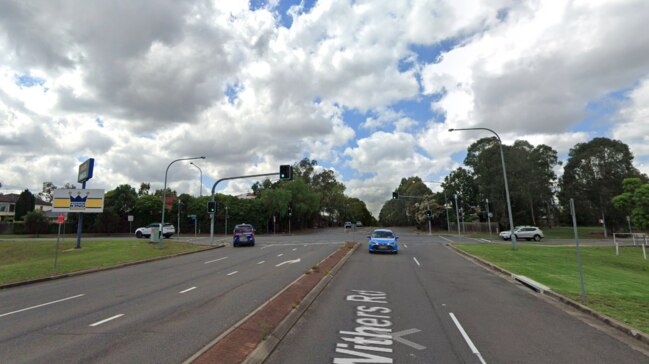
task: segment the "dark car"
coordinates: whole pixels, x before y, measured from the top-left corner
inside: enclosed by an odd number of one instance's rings
[[[251,224],[239,224],[235,226],[233,232],[233,243],[232,243],[234,247],[238,247],[242,245],[246,245],[255,246],[255,240],[254,229]]]

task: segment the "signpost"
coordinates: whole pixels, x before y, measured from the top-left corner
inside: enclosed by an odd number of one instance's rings
[[[79,250],[82,228],[83,213],[102,213],[104,206],[104,189],[57,189],[53,191],[53,212],[74,213],[79,213],[79,223],[77,231],[77,244],[75,248]]]
[[[54,266],[54,270],[56,273],[58,256],[59,247],[59,243],[61,230],[61,226],[64,222],[65,218],[63,213],[59,213],[57,220],[58,225],[58,229],[56,246],[55,253]]]
[[[129,234],[133,233],[132,232],[132,223],[134,220],[134,216],[132,215],[128,215],[129,229]]]
[[[78,182],[82,184],[82,189],[86,189],[86,182],[93,177],[94,169],[94,158],[90,158],[79,166],[78,173]],[[77,233],[77,243],[75,247],[76,249],[80,249],[81,238],[83,222],[83,213],[80,212],[79,215]]]

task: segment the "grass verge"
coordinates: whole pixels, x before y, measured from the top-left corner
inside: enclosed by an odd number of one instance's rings
[[[614,247],[582,247],[580,251],[588,306],[597,311],[649,334],[649,260],[644,260],[641,248],[628,247],[620,249],[620,255],[616,257]],[[581,302],[580,285],[575,246],[520,245],[517,251],[513,251],[510,246],[498,244],[481,245],[457,244],[457,248],[488,261],[513,273],[526,276],[577,302]]]
[[[169,240],[164,240],[164,249],[158,249],[158,244],[150,244],[145,240],[98,240],[82,241],[82,249],[74,249],[77,239],[68,239],[59,242],[59,251],[56,272],[54,268],[54,261],[56,244],[55,240],[11,241],[0,241],[0,285],[15,282],[52,276],[58,274],[66,273],[116,265],[131,262],[161,257],[186,252],[202,250],[207,248],[186,243]]]

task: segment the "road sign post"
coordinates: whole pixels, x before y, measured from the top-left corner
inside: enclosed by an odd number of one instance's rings
[[[576,221],[576,215],[574,203],[574,200],[571,198],[569,202],[570,204],[570,211],[572,216],[573,226],[576,244],[576,252],[581,285],[581,295],[582,303],[585,304],[587,303],[585,290],[584,285],[583,273],[580,255],[579,240]]]
[[[58,225],[58,229],[56,245],[55,251],[54,268],[55,273],[57,269],[58,252],[59,250],[59,245],[61,230],[61,226],[64,222],[64,217],[63,213],[59,213],[57,220]]]

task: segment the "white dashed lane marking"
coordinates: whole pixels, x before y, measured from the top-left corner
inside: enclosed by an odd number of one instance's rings
[[[226,259],[229,257],[223,257],[221,258],[209,261],[207,261],[203,264],[207,264],[215,262]]]
[[[179,292],[181,294],[191,291],[197,288],[197,287],[194,286],[194,287],[189,288]]]
[[[119,314],[109,318],[99,321],[89,325],[89,326],[94,327],[100,325],[118,318],[124,316],[124,314]]]

